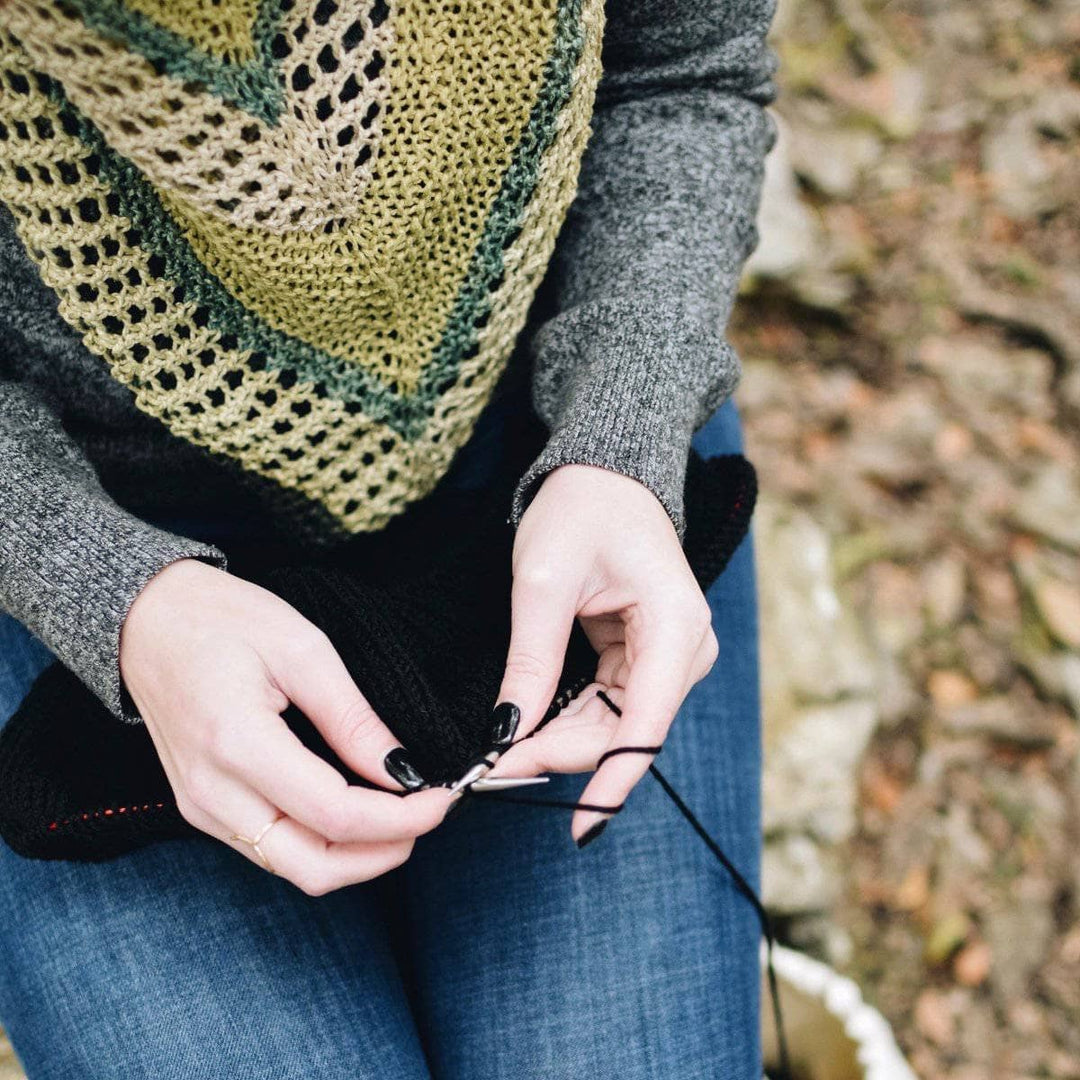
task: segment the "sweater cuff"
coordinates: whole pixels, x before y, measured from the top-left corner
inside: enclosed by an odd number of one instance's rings
[[[194,558],[223,571],[227,571],[227,557],[215,546],[169,533],[151,526],[152,532],[140,536],[141,543],[137,553],[128,548],[122,570],[118,565],[115,579],[104,578],[102,583],[106,585],[101,594],[101,614],[106,631],[97,641],[101,654],[99,663],[92,663],[88,670],[89,686],[119,719],[128,723],[141,723],[142,719],[123,681],[120,666],[120,634],[129,610],[145,585],[159,572],[172,563],[185,558]]]
[[[545,447],[516,484],[511,501],[510,522],[516,527],[547,473],[564,464],[585,464],[606,468],[639,481],[655,495],[669,515],[681,541],[685,533],[683,499],[687,462],[693,434],[736,388],[741,372],[740,360],[719,329],[682,305],[593,302],[560,314],[543,326],[535,336],[534,404],[551,431]]]
[[[120,667],[120,633],[125,617],[141,590],[157,572],[176,560],[193,557],[225,571],[227,565],[226,555],[217,547],[160,529],[103,500],[86,507],[80,520],[60,514],[42,528],[40,543],[0,544],[9,563],[4,570],[20,599],[18,615],[69,670],[73,671],[119,720],[138,724],[142,719],[122,682]]]

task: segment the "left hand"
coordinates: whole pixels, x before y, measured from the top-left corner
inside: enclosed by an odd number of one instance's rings
[[[594,769],[602,752],[618,746],[661,746],[677,711],[692,686],[709,672],[719,652],[709,607],[689,567],[671,519],[659,500],[640,482],[600,467],[573,464],[559,467],[547,475],[518,525],[513,552],[512,632],[505,674],[497,702],[513,702],[522,710],[516,740],[538,725],[556,690],[575,616],[599,655],[596,685],[537,734],[506,751],[492,772],[492,776],[532,776],[544,772],[578,772]],[[612,807],[621,804],[652,762],[647,754],[621,754],[608,759],[588,783],[579,801]],[[578,810],[570,823],[575,841],[606,815]],[[623,714],[619,718],[594,696],[597,688],[607,689]]]

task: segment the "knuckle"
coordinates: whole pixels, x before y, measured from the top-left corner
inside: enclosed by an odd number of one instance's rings
[[[220,793],[220,784],[214,772],[204,765],[197,765],[189,769],[183,780],[183,794],[185,801],[194,807],[197,811],[210,812]]]
[[[414,841],[409,840],[399,846],[392,857],[388,865],[388,869],[395,869],[403,865],[410,857],[414,848]]]
[[[701,594],[689,593],[671,597],[661,610],[659,617],[666,625],[673,639],[683,640],[696,646],[711,625],[711,610]]]
[[[328,840],[335,842],[343,842],[351,839],[350,820],[342,803],[336,801],[321,803],[313,813],[313,825],[318,833]]]
[[[516,650],[508,656],[506,667],[506,673],[511,679],[526,681],[533,681],[547,678],[547,666],[542,659],[529,651]]]
[[[374,711],[367,702],[360,698],[356,698],[343,708],[336,722],[336,728],[344,749],[348,751],[361,751],[377,732],[379,727],[379,721]]]
[[[336,886],[330,873],[324,868],[320,866],[306,866],[295,871],[290,880],[308,896],[316,897],[324,895]]]
[[[705,641],[705,654],[704,652],[706,673],[712,668],[719,656],[719,646],[717,637],[714,631],[710,629],[706,634]]]
[[[207,756],[222,766],[231,771],[243,765],[246,758],[241,729],[220,722],[211,726],[207,731],[204,747]]]
[[[555,590],[558,577],[555,567],[548,561],[530,560],[516,569],[514,575],[514,586],[520,590],[531,594],[542,593],[549,593]]]
[[[183,790],[175,795],[177,809],[183,819],[189,824],[197,828],[202,829],[206,819],[205,815],[195,804]]]
[[[313,624],[307,623],[300,629],[291,633],[286,646],[286,652],[291,661],[299,665],[313,661],[325,654],[326,649],[330,645],[330,641],[325,632]]]
[[[712,619],[712,613],[707,601],[701,592],[695,590],[687,595],[684,599],[681,606],[681,616],[684,622],[699,636],[703,635],[711,625]]]

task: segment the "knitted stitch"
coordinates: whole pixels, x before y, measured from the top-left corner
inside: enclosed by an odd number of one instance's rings
[[[366,699],[403,744],[423,776],[434,783],[456,779],[488,747],[490,715],[501,681],[510,635],[510,610],[512,527],[491,509],[500,502],[483,495],[452,494],[440,501],[430,500],[383,532],[357,538],[344,549],[320,560],[283,561],[256,549],[234,556],[247,575],[280,595],[328,635]],[[196,832],[181,816],[145,725],[121,725],[74,674],[57,662],[40,674],[24,702],[0,735],[0,835],[18,854],[42,858],[103,859],[153,841]],[[703,590],[719,575],[748,529],[756,494],[755,470],[740,454],[702,460],[693,455],[688,473],[686,555]],[[596,656],[579,625],[575,625],[549,717],[595,675]],[[302,742],[336,767],[351,783],[366,783],[341,762],[301,712],[291,705],[282,716]]]
[[[522,0],[506,5],[470,0],[445,7],[364,0],[285,0],[227,5],[107,0],[9,0],[0,34],[0,198],[13,209],[19,234],[59,302],[59,312],[134,394],[135,404],[184,439],[230,458],[321,506],[343,534],[375,529],[431,490],[469,434],[514,346],[573,195],[600,71],[602,0]]]

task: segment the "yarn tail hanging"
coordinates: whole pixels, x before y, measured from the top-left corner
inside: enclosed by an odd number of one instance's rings
[[[773,958],[775,934],[769,914],[757,893],[654,763],[650,763],[649,770],[669,798],[730,876],[735,887],[751,904],[759,920],[766,945],[766,969],[780,1062],[778,1080],[793,1080],[778,983]],[[467,788],[466,792],[474,798],[561,809],[585,810],[614,814],[621,812],[625,804],[606,806],[563,800],[517,796],[491,791],[475,792]],[[623,753],[637,753],[655,755],[663,751],[661,746],[643,747],[625,746],[607,750],[596,764],[598,769],[608,757]],[[622,711],[605,692],[599,691],[596,696],[613,712],[621,717]],[[522,738],[531,738],[543,724]]]

